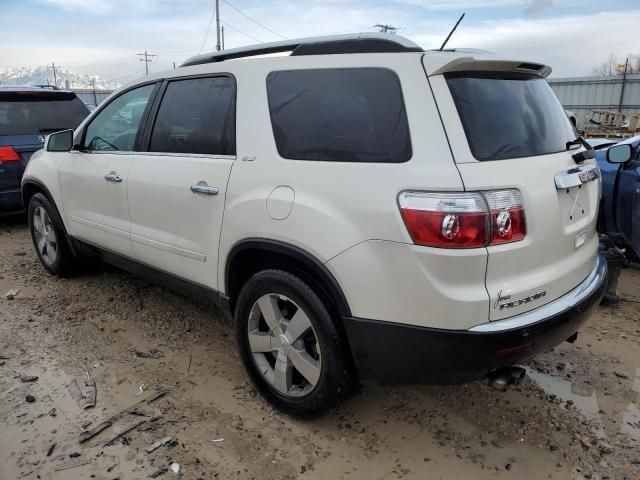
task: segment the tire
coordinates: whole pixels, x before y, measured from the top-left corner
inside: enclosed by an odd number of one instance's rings
[[[347,387],[348,379],[342,339],[326,307],[314,290],[296,276],[280,270],[264,270],[252,276],[243,287],[237,299],[235,313],[236,339],[243,363],[256,387],[274,407],[293,416],[302,417],[315,417],[324,413],[335,405]]]
[[[63,225],[57,210],[44,194],[37,193],[30,199],[28,210],[28,220],[32,241],[38,257],[43,267],[51,274],[62,277],[70,276],[73,272],[77,260],[73,255],[67,242]]]

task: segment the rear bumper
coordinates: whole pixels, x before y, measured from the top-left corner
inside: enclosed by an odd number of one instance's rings
[[[0,215],[5,215],[20,212],[24,210],[21,193],[21,189],[14,189],[10,190],[0,190]]]
[[[462,383],[481,378],[498,367],[512,365],[547,351],[571,337],[588,318],[599,302],[606,288],[607,266],[604,258],[598,257],[595,266],[587,278],[571,292],[537,309],[505,320],[490,322],[465,330],[451,330],[428,328],[411,325],[349,317],[343,319],[356,368],[361,380],[385,384],[396,383],[422,383],[445,384]]]

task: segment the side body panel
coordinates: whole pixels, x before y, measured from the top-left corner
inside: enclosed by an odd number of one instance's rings
[[[60,191],[68,232],[72,235],[101,247],[126,256],[132,256],[132,247],[130,237],[130,226],[127,193],[129,174],[134,159],[133,152],[119,152],[115,153],[99,152],[86,153],[77,151],[61,154],[65,157],[60,168]],[[109,174],[118,175],[123,179],[117,183],[106,181],[105,176]]]
[[[450,305],[451,294],[443,292],[441,275],[448,276],[443,262],[432,261],[427,249],[413,246],[400,215],[397,203],[397,194],[405,189],[462,191],[463,187],[457,171],[420,62],[421,54],[347,55],[275,58],[233,62],[233,72],[237,79],[238,96],[237,105],[237,159],[230,178],[220,248],[220,266],[225,265],[228,254],[235,244],[247,238],[268,238],[293,244],[325,263],[344,291],[353,315],[383,320],[429,325],[434,324],[457,328],[486,321],[488,301],[484,284],[487,250],[481,249],[452,255],[467,256],[462,274],[469,289],[466,293],[469,304],[442,317],[444,310],[430,311],[428,305]],[[268,108],[266,78],[271,71],[296,69],[382,67],[395,71],[400,80],[410,128],[413,156],[408,162],[395,164],[287,160],[279,156],[275,143]],[[269,194],[286,191],[294,192],[289,196],[277,196],[275,209]],[[224,286],[224,268],[218,270],[220,288]],[[289,209],[277,204],[289,201]],[[462,317],[471,313],[476,321]],[[443,261],[449,252],[439,252]],[[289,215],[274,214],[269,211],[285,212]],[[399,265],[407,266],[406,274]]]
[[[134,258],[139,261],[211,288],[217,289],[218,244],[222,222],[227,181],[235,158],[204,155],[141,153],[135,155],[135,162],[130,174],[129,191],[129,205],[131,221],[131,237],[133,245]],[[191,191],[190,186],[200,184],[219,189],[216,195],[197,194]]]

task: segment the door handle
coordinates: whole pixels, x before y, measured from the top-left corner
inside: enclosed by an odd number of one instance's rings
[[[190,188],[192,192],[197,194],[214,195],[218,195],[219,191],[220,190],[216,187],[212,187],[205,185],[195,184],[197,185],[192,185]]]
[[[122,182],[122,178],[121,176],[114,173],[111,173],[104,176],[105,180],[111,182],[115,183],[119,183]]]

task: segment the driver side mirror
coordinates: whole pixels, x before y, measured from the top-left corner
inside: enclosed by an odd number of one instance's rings
[[[71,150],[73,146],[73,139],[74,131],[70,129],[69,130],[65,130],[51,134],[48,137],[46,147],[46,151],[55,152],[67,152]]]
[[[612,147],[608,149],[606,154],[606,158],[609,163],[617,164],[621,164],[625,163],[631,159],[632,153],[632,149],[630,144],[619,144]]]

